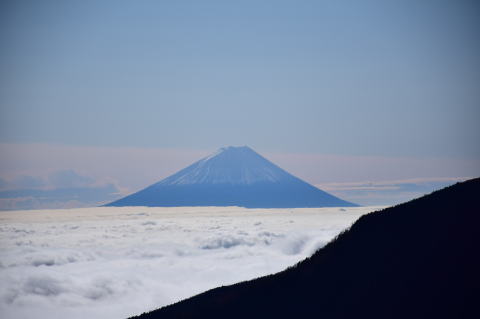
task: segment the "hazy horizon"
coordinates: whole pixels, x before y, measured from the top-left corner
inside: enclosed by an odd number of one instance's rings
[[[0,209],[91,206],[144,188],[224,146],[247,145],[291,173],[343,199],[365,205],[388,205],[404,201],[466,178],[480,176],[479,124],[480,76],[480,5],[474,1],[379,1],[244,1],[240,3],[219,1],[183,1],[167,2],[145,1],[30,1],[3,1],[0,5],[0,40],[3,46],[0,56]],[[64,197],[69,188],[82,189],[76,196]],[[39,194],[48,190],[51,201],[42,201]]]

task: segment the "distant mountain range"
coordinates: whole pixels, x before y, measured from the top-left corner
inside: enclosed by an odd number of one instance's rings
[[[135,317],[140,319],[203,318],[385,318],[480,318],[478,303],[480,280],[480,241],[479,236],[480,214],[477,197],[480,192],[480,179],[478,178],[452,186],[415,200],[363,216],[350,228],[311,257],[280,273],[226,287],[220,287],[158,310]]]
[[[240,206],[250,208],[272,208],[317,207],[356,206],[358,205],[340,199],[313,186],[290,174],[258,154],[250,148],[246,147],[230,147],[222,148],[215,153],[198,161],[169,177],[138,192],[106,205],[107,206]]]

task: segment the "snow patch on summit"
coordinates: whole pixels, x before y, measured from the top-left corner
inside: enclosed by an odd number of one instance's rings
[[[186,168],[156,184],[160,186],[171,185],[206,184],[224,184],[239,185],[243,184],[247,185],[260,182],[268,182],[273,183],[287,180],[296,179],[295,177],[267,160],[248,147],[230,147],[221,148],[216,152],[200,160]]]

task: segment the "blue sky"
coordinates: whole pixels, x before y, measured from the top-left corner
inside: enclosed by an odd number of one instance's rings
[[[480,61],[480,5],[474,1],[412,1],[190,1],[2,1],[0,9],[0,36],[2,47],[0,54],[0,143],[11,145],[47,144],[84,147],[162,149],[205,152],[227,145],[248,145],[261,153],[323,154],[460,161],[478,161],[480,157],[479,137]],[[460,176],[458,171],[439,170],[443,177],[477,176],[479,169],[468,169]],[[389,180],[388,176],[377,177],[372,173],[372,180]],[[406,173],[403,178],[417,178]]]

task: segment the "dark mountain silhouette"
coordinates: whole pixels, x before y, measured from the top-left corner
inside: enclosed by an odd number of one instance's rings
[[[228,147],[221,149],[215,153],[193,164],[171,176],[138,192],[108,204],[106,206],[239,206],[251,208],[271,208],[314,207],[358,206],[352,203],[344,201],[321,190],[309,184],[290,174],[264,158],[248,147]]]
[[[480,263],[479,258],[480,249],[479,230],[480,220],[477,196],[480,192],[480,179],[475,179],[452,186],[415,200],[390,208],[362,216],[352,227],[309,258],[295,266],[277,274],[225,287],[217,288],[180,302],[137,317],[142,319],[161,318],[375,318],[480,318],[480,312],[478,308]]]

